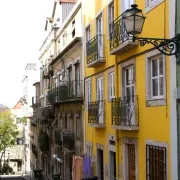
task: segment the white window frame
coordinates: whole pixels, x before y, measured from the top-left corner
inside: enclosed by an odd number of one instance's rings
[[[104,98],[104,78],[103,77],[99,77],[98,79],[97,77],[96,84],[96,88],[97,96],[96,97],[97,101],[102,101]],[[101,86],[102,90],[101,91],[103,92],[98,91],[98,86],[99,88],[98,83],[100,81],[102,81],[102,88]],[[100,97],[100,98],[99,99],[99,97]]]
[[[126,89],[128,88],[132,88],[133,86],[134,90],[134,94],[131,93],[130,96],[133,95],[135,95],[135,82],[134,77],[135,79],[134,75],[135,77],[134,73],[135,67],[134,69],[134,64],[132,64],[128,66],[123,69],[124,73],[123,71],[124,75],[124,95],[127,96],[128,96],[127,93]],[[132,68],[133,70],[133,83],[131,84],[126,84],[127,77],[126,74],[126,70],[128,70]],[[130,77],[130,74],[129,75]]]
[[[134,95],[136,95],[136,59],[132,59],[130,60],[125,62],[120,65],[120,73],[121,77],[120,78],[121,82],[120,82],[122,90],[121,88],[121,96],[126,96],[125,91],[125,74],[124,76],[125,71],[124,70],[129,66],[133,66],[134,68]]]
[[[131,9],[131,5],[135,3],[135,0],[125,0],[120,0],[121,2],[120,1],[121,9],[121,14],[128,9],[128,8],[125,7],[125,1],[127,4],[127,1],[128,1],[129,4],[129,9],[130,7]],[[132,1],[133,1],[133,3],[129,3]]]
[[[107,14],[108,23],[107,24],[108,28],[107,26],[108,36],[107,36],[109,40],[109,32],[110,34],[109,28],[109,24],[113,22],[115,17],[114,18],[115,14],[114,4],[114,0],[111,0],[111,1],[108,6],[107,9],[108,13]],[[113,8],[113,18],[112,15],[112,6]]]
[[[124,136],[123,141],[123,165],[124,173],[123,171],[124,180],[128,180],[129,179],[128,176],[129,178],[128,169],[128,164],[127,166],[128,160],[128,152],[127,145],[130,144],[134,144],[135,146],[135,154],[136,158],[135,156],[136,173],[136,180],[138,180],[138,142],[137,138],[125,138]]]
[[[91,26],[89,25],[85,28],[86,34],[86,43],[91,40]]]
[[[152,3],[151,0],[145,0],[145,12],[147,13],[156,7],[163,2],[165,1],[163,0],[154,0]]]
[[[115,98],[115,72],[114,71],[109,73],[108,74],[108,99],[110,102],[112,98]],[[112,95],[111,93],[112,91]]]
[[[166,63],[165,56],[157,51],[159,50],[155,50],[148,52],[146,55],[146,100],[147,98],[146,105],[149,106],[161,106],[166,105]],[[152,71],[151,64],[152,59],[156,58],[154,57],[160,57],[158,56],[162,56],[163,60],[163,90],[164,92],[162,96],[152,96],[152,82],[151,77]]]
[[[86,109],[88,109],[88,103],[91,102],[92,102],[92,84],[91,80],[87,80],[86,83]]]
[[[91,158],[92,156],[92,143],[88,142],[86,142],[86,152],[87,156]]]
[[[169,155],[168,150],[168,144],[164,142],[160,142],[151,140],[146,140],[146,145],[150,145],[155,146],[162,147],[166,148],[166,176],[167,178],[165,179],[168,179],[168,153]],[[146,155],[147,157],[147,154]]]
[[[151,83],[150,81],[151,87],[151,99],[160,99],[164,98],[164,86],[163,89],[163,95],[160,95],[160,90],[159,86],[160,84],[159,79],[162,78],[163,78],[163,87],[164,85],[164,72],[162,75],[160,74],[159,63],[160,59],[159,58],[161,57],[163,61],[163,56],[161,55],[159,56],[157,56],[149,60],[151,70],[150,70],[151,72],[150,73]],[[153,80],[157,80],[158,82],[158,94],[157,96],[153,96],[153,87],[152,83],[153,85]],[[157,74],[158,72],[157,76],[154,77],[152,76],[153,72],[153,64],[152,66],[153,62],[152,64],[153,61],[157,61]],[[164,61],[163,64],[164,66]],[[163,69],[164,71],[164,68]]]
[[[104,31],[103,17],[103,11],[100,11],[96,16],[96,35],[100,35],[99,34],[103,35]],[[101,28],[101,33],[98,32],[98,28],[99,22],[98,24],[99,19],[101,19],[102,27],[101,26],[102,30]]]

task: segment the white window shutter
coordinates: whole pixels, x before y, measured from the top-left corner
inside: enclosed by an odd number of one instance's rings
[[[104,90],[103,79],[101,79],[101,85],[102,95],[102,99],[101,100],[105,99],[104,98]]]
[[[108,101],[112,100],[111,99],[111,74],[108,74]]]
[[[148,7],[149,5],[149,0],[145,0],[145,7]]]
[[[122,94],[124,97],[125,93],[125,72],[124,68],[121,69],[122,73],[121,81],[122,89]]]

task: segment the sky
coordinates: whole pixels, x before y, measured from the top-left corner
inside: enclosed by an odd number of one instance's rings
[[[53,0],[32,0],[28,1],[22,0],[16,0],[4,1],[0,0],[0,15],[1,19],[0,32],[0,84],[0,104],[4,104],[9,107],[13,107],[18,101],[22,96],[22,88],[21,83],[23,76],[25,72],[25,68],[27,63],[37,63],[39,60],[39,49],[43,42],[45,38],[44,30],[46,17],[51,16],[52,12]]]

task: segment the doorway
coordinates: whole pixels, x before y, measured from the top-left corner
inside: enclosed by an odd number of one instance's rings
[[[99,149],[97,149],[97,168],[98,180],[104,180],[104,154],[103,150]]]
[[[116,153],[112,151],[109,151],[109,155],[110,159],[109,158],[110,162],[109,160],[110,166],[110,170],[111,168],[110,173],[110,180],[116,180]]]

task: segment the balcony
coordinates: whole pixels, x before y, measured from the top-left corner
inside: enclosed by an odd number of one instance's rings
[[[112,99],[112,128],[116,129],[125,130],[139,130],[139,119],[138,96],[126,96],[124,97],[116,98]]]
[[[55,144],[60,145],[61,147],[62,143],[62,131],[60,130],[54,130],[54,140]]]
[[[47,103],[48,105],[52,105],[54,101],[54,90],[49,90],[47,96]]]
[[[32,97],[32,107],[35,108],[39,107],[40,105],[40,100],[38,96],[34,96],[36,97]]]
[[[104,41],[104,35],[97,35],[88,42],[86,44],[86,49],[87,63],[87,67],[95,67],[99,65],[100,65],[105,62]]]
[[[48,92],[48,100],[49,104],[59,103],[63,102],[82,101],[83,101],[83,81],[77,81],[73,80],[75,81],[65,82],[64,82],[59,86],[53,89]]]
[[[75,150],[75,134],[68,131],[64,132],[63,133],[63,148],[68,151],[70,152],[74,152]]]
[[[98,128],[105,128],[105,101],[103,100],[99,100],[101,101],[90,102],[88,105],[88,120],[89,126],[95,127]]]
[[[46,120],[54,120],[54,111],[53,106],[46,106],[48,107],[44,107],[43,109],[42,116],[43,114],[43,119]]]
[[[128,35],[125,28],[125,24],[123,19],[123,15],[125,14],[122,14],[109,25],[109,29],[110,45],[110,54],[113,55],[119,55],[121,53],[133,48],[138,45],[138,42],[134,42],[132,41],[132,37]]]

